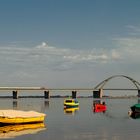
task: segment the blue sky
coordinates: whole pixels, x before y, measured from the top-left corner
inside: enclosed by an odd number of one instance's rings
[[[139,19],[140,11],[140,1],[136,0],[67,0],[25,0],[21,1],[17,0],[1,0],[0,3],[0,68],[1,66],[0,75],[0,81],[2,86],[35,86],[58,87],[93,87],[104,79],[117,74],[123,74],[131,77],[140,82],[139,70],[140,72],[140,64],[139,59],[140,53],[140,17]]]

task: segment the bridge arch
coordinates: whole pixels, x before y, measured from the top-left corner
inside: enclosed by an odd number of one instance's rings
[[[140,83],[132,78],[124,75],[115,75],[113,76],[112,76],[106,79],[94,87],[95,91],[97,89],[103,89],[103,88],[106,84],[107,82],[114,78],[119,77],[123,77],[131,81],[139,91],[140,90],[139,86],[140,88]]]

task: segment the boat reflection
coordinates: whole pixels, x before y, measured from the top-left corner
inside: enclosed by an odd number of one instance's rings
[[[0,139],[14,138],[18,136],[29,134],[34,134],[40,132],[38,131],[46,130],[46,128],[44,124],[45,123],[35,123],[33,124],[22,124],[12,125],[0,126]]]
[[[104,114],[107,109],[107,107],[104,101],[99,100],[95,100],[94,102],[93,100],[93,112],[96,113],[103,112]]]
[[[130,114],[129,112],[129,116],[133,119],[140,119],[140,113],[138,112],[131,112]]]
[[[79,108],[80,107],[73,107],[75,108],[69,107],[71,108],[64,108],[64,114],[69,114],[73,115],[78,112]]]

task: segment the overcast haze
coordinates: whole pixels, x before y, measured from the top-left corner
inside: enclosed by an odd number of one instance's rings
[[[91,87],[96,85],[103,80],[113,75],[123,74],[131,77],[140,82],[140,16],[140,1],[136,0],[25,0],[21,1],[17,0],[1,0],[0,3],[0,86],[31,86],[60,87]]]

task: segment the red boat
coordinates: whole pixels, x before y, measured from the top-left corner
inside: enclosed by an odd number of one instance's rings
[[[98,112],[105,112],[107,110],[107,106],[103,103],[104,104],[99,103],[95,103],[93,106],[93,111],[97,113]]]

